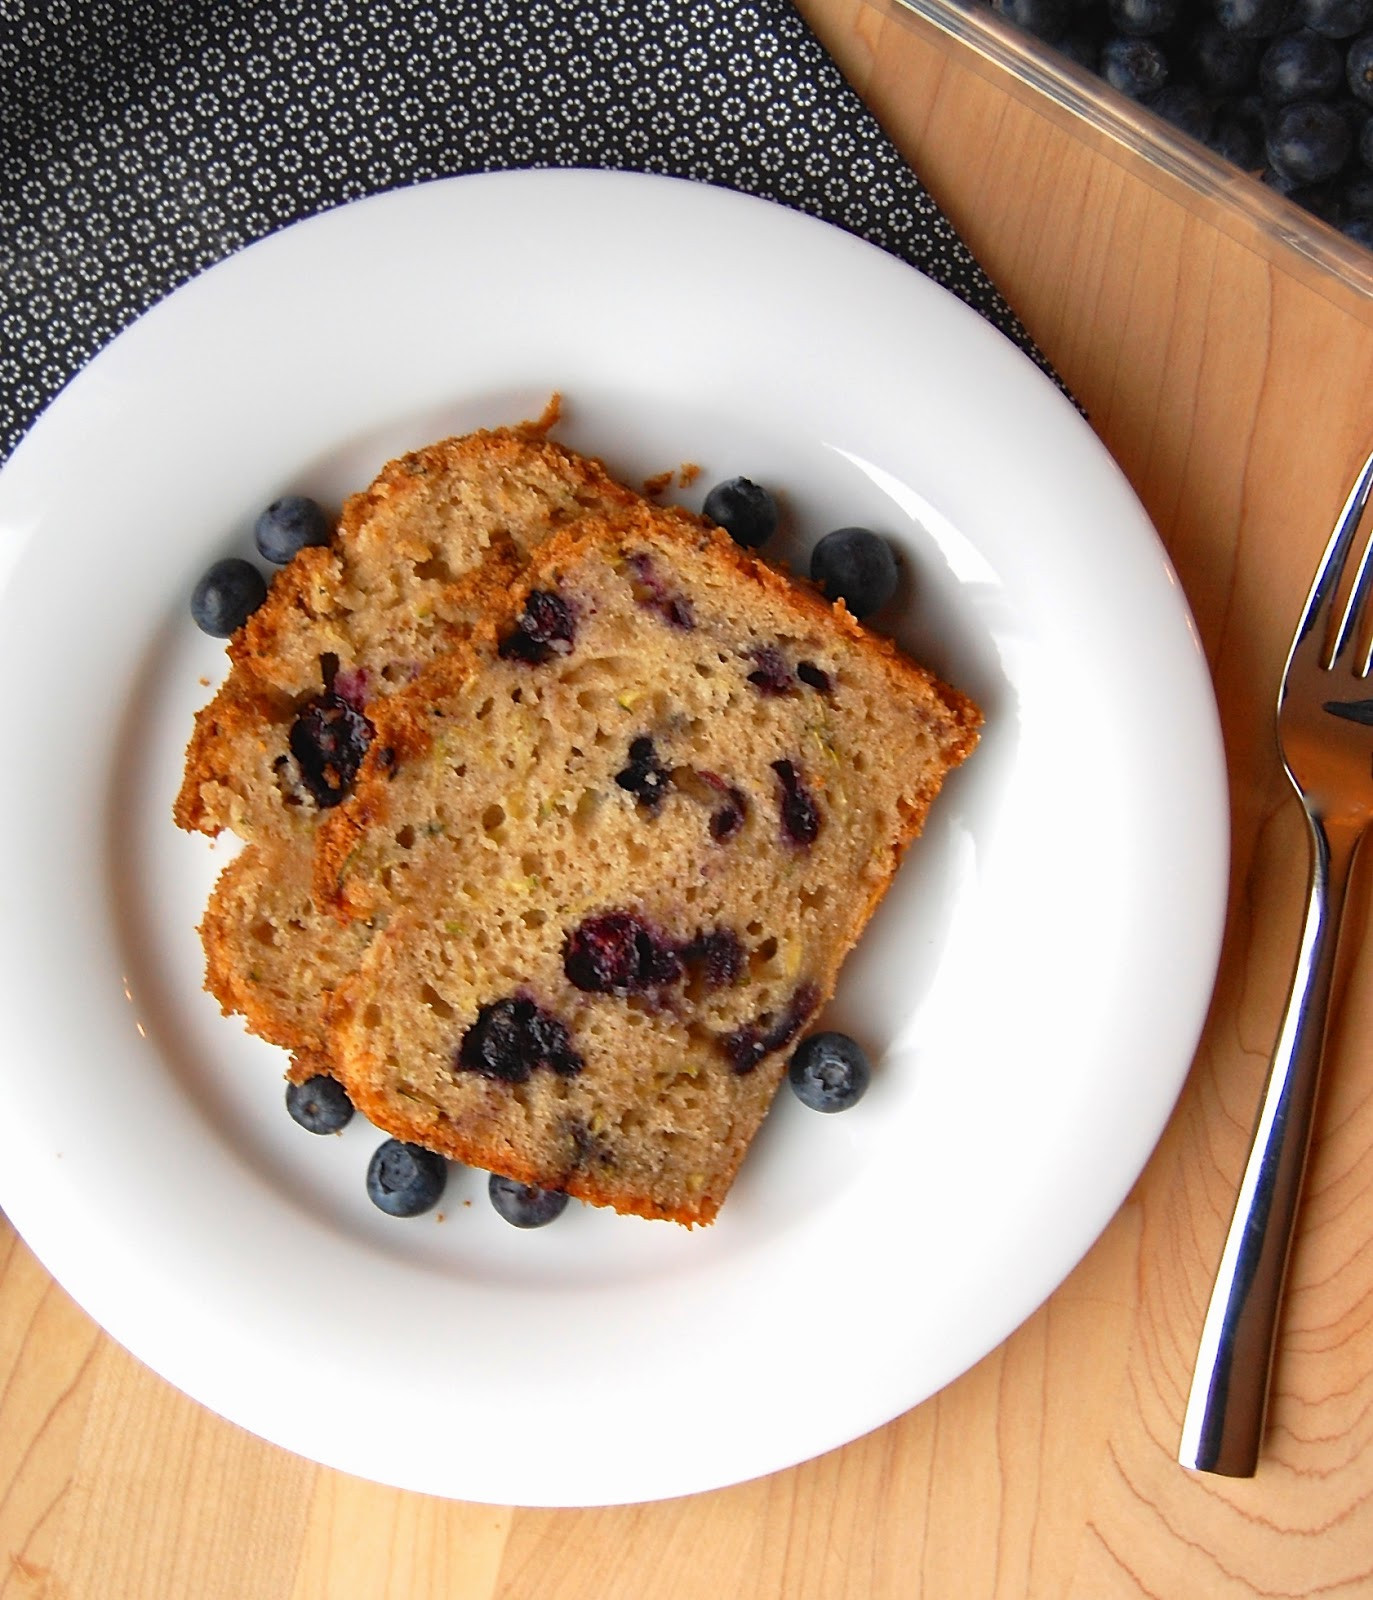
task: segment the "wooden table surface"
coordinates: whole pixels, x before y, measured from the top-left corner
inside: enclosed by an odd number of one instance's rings
[[[719,1600],[730,1596],[860,1600],[1072,1596],[1084,1600],[1373,1595],[1373,941],[1350,971],[1327,1075],[1282,1330],[1268,1440],[1258,1476],[1242,1482],[1188,1474],[1174,1461],[1190,1367],[1293,957],[1306,862],[1300,819],[1274,756],[1270,708],[1295,611],[1353,471],[1373,442],[1373,307],[1190,206],[1181,192],[1129,169],[930,31],[866,0],[800,0],[802,9],[1084,405],[1160,529],[1195,614],[1219,695],[1234,800],[1229,926],[1211,1016],[1186,1090],[1155,1154],[1113,1223],[1059,1292],[1008,1341],[943,1393],[868,1438],[775,1477],[681,1501],[618,1509],[535,1511],[450,1503],[374,1486],[299,1460],[214,1417],[139,1366],[78,1311],[0,1219],[0,1596],[5,1600],[425,1600]]]

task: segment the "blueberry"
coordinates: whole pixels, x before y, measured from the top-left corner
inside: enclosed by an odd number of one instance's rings
[[[810,575],[831,601],[842,599],[854,617],[862,617],[881,608],[895,593],[898,580],[897,562],[890,543],[865,527],[845,527],[826,534],[812,551]]]
[[[502,659],[515,659],[534,665],[545,664],[553,655],[569,655],[575,641],[575,626],[570,609],[561,596],[550,591],[532,590],[527,597],[524,608],[513,630],[499,644],[499,654]]]
[[[321,810],[338,805],[350,792],[375,731],[372,722],[341,695],[331,690],[304,705],[288,732],[288,746],[299,767],[300,778]]]
[[[1212,102],[1198,87],[1188,84],[1168,84],[1146,102],[1151,110],[1187,135],[1205,143],[1210,137],[1213,121]]]
[[[1373,0],[1296,0],[1296,14],[1299,21],[1312,30],[1333,39],[1348,39],[1373,25]]]
[[[1290,0],[1216,0],[1215,15],[1220,25],[1228,31],[1247,38],[1259,38],[1272,37],[1280,31],[1286,18]]]
[[[305,496],[289,495],[273,501],[258,517],[254,530],[257,547],[264,558],[276,564],[286,564],[302,547],[327,545],[330,535],[330,526],[323,510],[315,501]]]
[[[1347,218],[1341,226],[1341,230],[1348,238],[1365,247],[1373,247],[1373,217],[1354,215]]]
[[[1222,28],[1216,22],[1206,22],[1198,30],[1193,39],[1192,52],[1197,74],[1203,85],[1218,94],[1228,95],[1240,94],[1253,83],[1260,47],[1260,41],[1243,38]]]
[[[1266,146],[1269,163],[1279,173],[1300,183],[1316,183],[1337,173],[1348,157],[1353,141],[1349,124],[1335,108],[1321,102],[1302,101],[1283,107],[1275,116]]]
[[[1357,154],[1367,125],[1373,120],[1373,107],[1348,97],[1338,97],[1332,103],[1345,119],[1350,128],[1352,148]]]
[[[703,515],[726,530],[737,544],[750,549],[758,548],[775,532],[778,522],[778,509],[772,494],[746,477],[736,477],[716,485],[706,496],[703,507]]]
[[[736,1075],[747,1075],[768,1054],[790,1043],[819,1003],[819,995],[813,983],[805,982],[797,988],[780,1014],[767,1012],[718,1039],[718,1043]]]
[[[452,1065],[491,1079],[514,1083],[525,1083],[536,1069],[546,1069],[560,1076],[573,1076],[582,1070],[583,1059],[573,1046],[569,1031],[561,1021],[526,997],[514,996],[483,1005],[460,1042]]]
[[[1260,180],[1293,203],[1334,226],[1342,214],[1342,204],[1340,192],[1335,180],[1325,180],[1313,183],[1305,183],[1269,167],[1263,173]]]
[[[1339,182],[1342,217],[1373,217],[1373,173],[1357,165],[1353,170],[1341,178]]]
[[[488,1192],[491,1203],[500,1216],[515,1227],[526,1229],[542,1227],[557,1219],[567,1206],[568,1196],[562,1190],[542,1189],[494,1173],[489,1176]]]
[[[1100,49],[1100,41],[1095,32],[1080,28],[1075,28],[1056,41],[1055,48],[1069,60],[1091,72],[1096,72]]]
[[[659,763],[654,741],[648,736],[640,736],[631,741],[628,752],[628,764],[614,776],[617,786],[634,795],[638,804],[651,813],[656,812],[662,802],[671,783],[671,772]]]
[[[1055,42],[1066,30],[1071,20],[1073,11],[1072,0],[994,0],[995,8],[1004,14],[1008,20],[1025,31],[1051,43]]]
[[[778,779],[780,788],[779,811],[784,835],[794,844],[807,846],[813,843],[819,832],[821,817],[816,801],[802,780],[795,765],[790,760],[779,760],[770,764]]]
[[[391,1216],[412,1217],[431,1210],[444,1192],[447,1179],[447,1164],[443,1157],[423,1147],[389,1138],[374,1151],[367,1170],[366,1181],[367,1194],[377,1207]]]
[[[583,992],[625,996],[674,982],[681,976],[681,965],[675,950],[639,916],[629,911],[610,911],[585,919],[565,937],[563,955],[564,973],[570,983]]]
[[[354,1107],[344,1087],[328,1074],[320,1074],[300,1083],[288,1083],[286,1091],[286,1106],[293,1119],[309,1132],[322,1135],[339,1131],[348,1124],[354,1113]]]
[[[1161,35],[1170,31],[1178,20],[1182,0],[1109,0],[1108,9],[1111,22],[1121,34],[1141,37]]]
[[[1285,105],[1300,100],[1324,100],[1335,94],[1344,79],[1344,63],[1341,51],[1329,40],[1307,30],[1281,36],[1268,45],[1261,56],[1258,69],[1260,86],[1265,99],[1271,105]]]
[[[789,1084],[799,1100],[813,1110],[828,1113],[843,1111],[857,1103],[869,1086],[871,1069],[865,1053],[852,1038],[840,1032],[829,1031],[815,1034],[804,1040],[793,1054],[788,1071]]]
[[[724,796],[723,803],[712,810],[708,824],[709,835],[716,843],[722,843],[733,837],[742,827],[747,817],[748,801],[744,793],[736,787],[721,784],[721,792]]]
[[[794,687],[793,673],[778,649],[770,644],[755,648],[750,654],[756,668],[747,675],[747,681],[766,697],[781,697],[791,692]]]
[[[1254,171],[1262,165],[1262,131],[1254,123],[1228,108],[1218,114],[1214,120],[1206,142],[1213,151],[1234,165],[1246,171]]]
[[[1373,32],[1355,40],[1349,47],[1346,57],[1346,81],[1352,95],[1362,103],[1373,105]]]
[[[1160,90],[1167,81],[1169,74],[1168,60],[1160,46],[1150,39],[1112,37],[1103,46],[1100,65],[1102,75],[1111,86],[1129,97],[1139,99]]]
[[[745,961],[744,949],[736,934],[726,926],[700,932],[681,950],[682,958],[700,977],[706,987],[731,987],[742,973]]]
[[[197,626],[206,633],[218,638],[227,638],[241,627],[266,598],[267,586],[260,572],[248,561],[234,557],[216,561],[196,584],[191,597],[191,615]]]

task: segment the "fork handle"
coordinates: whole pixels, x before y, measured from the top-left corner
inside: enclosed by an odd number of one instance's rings
[[[1279,1309],[1312,1126],[1341,916],[1360,831],[1349,827],[1327,829],[1319,818],[1309,817],[1312,851],[1312,877],[1294,977],[1256,1124],[1252,1145],[1203,1328],[1178,1456],[1183,1466],[1233,1477],[1254,1475],[1264,1428]]]

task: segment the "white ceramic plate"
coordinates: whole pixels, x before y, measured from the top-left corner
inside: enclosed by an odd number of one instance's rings
[[[290,229],[232,258],[165,300],[101,354],[57,400],[0,475],[0,680],[7,684],[0,890],[0,1202],[49,1271],[117,1340],[194,1398],[260,1435],[328,1465],[410,1489],[494,1503],[589,1504],[653,1499],[719,1486],[800,1462],[890,1420],[968,1369],[1052,1292],[1109,1220],[1149,1156],[1186,1074],[1209,999],[1223,915],[1227,812],[1218,728],[1207,674],[1176,579],[1135,498],[1076,411],[998,332],[913,270],[816,220],[729,192],[650,177],[559,172],[456,179],[367,200]],[[985,742],[953,780],[849,967],[827,1019],[864,1039],[877,1060],[871,1093],[838,1118],[808,1113],[784,1090],[717,1225],[693,1232],[573,1206],[554,1228],[520,1234],[490,1212],[478,1174],[455,1171],[440,1219],[388,1220],[365,1199],[362,1174],[377,1134],[359,1121],[333,1140],[308,1136],[283,1111],[279,1054],[249,1038],[203,994],[195,922],[228,848],[177,833],[168,812],[192,715],[222,668],[222,650],[189,623],[188,590],[212,557],[249,551],[256,510],[287,489],[337,502],[398,451],[465,428],[536,414],[554,387],[566,395],[566,441],[602,454],[632,482],[690,460],[704,469],[685,502],[741,471],[785,491],[795,561],[830,526],[864,522],[895,539],[904,557],[904,591],[880,622],[986,708]]]

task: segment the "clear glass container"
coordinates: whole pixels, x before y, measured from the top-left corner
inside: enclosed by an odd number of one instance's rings
[[[1356,296],[1363,316],[1373,309],[1373,253],[1178,130],[1144,106],[1115,91],[1105,81],[972,0],[888,0],[893,13],[915,25],[932,27],[967,48],[967,63],[1061,124],[1066,122],[1112,158],[1164,186],[1194,212],[1274,260],[1314,288],[1346,303]]]

